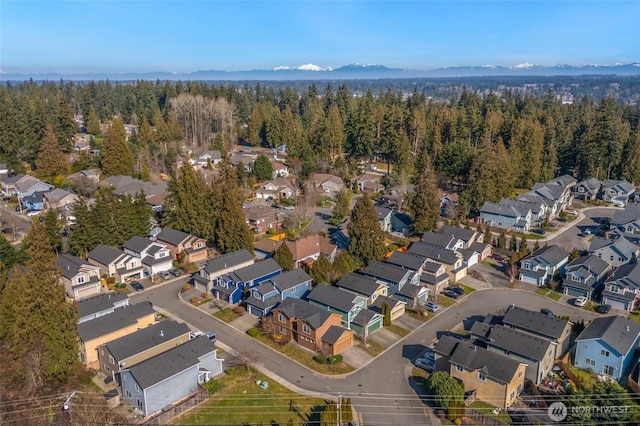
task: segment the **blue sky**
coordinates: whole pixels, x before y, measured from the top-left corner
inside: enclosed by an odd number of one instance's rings
[[[241,1],[60,1],[0,0],[0,68],[4,72],[44,73],[126,72],[271,69],[282,65],[293,67],[309,63],[333,68],[352,63],[380,64],[392,67],[426,70],[445,66],[537,64],[541,65],[630,63],[640,61],[640,1],[428,1]]]

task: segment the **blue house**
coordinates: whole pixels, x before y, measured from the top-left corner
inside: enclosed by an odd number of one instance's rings
[[[242,268],[221,276],[217,278],[212,290],[213,295],[218,299],[223,300],[228,303],[234,305],[243,300],[245,292],[246,291],[280,274],[283,270],[274,260],[270,258]]]
[[[133,407],[141,411],[146,418],[197,392],[199,384],[204,383],[223,372],[222,364],[223,360],[217,357],[217,350],[210,340],[205,336],[201,336],[187,342],[137,364],[120,372],[120,378],[123,398]]]
[[[44,209],[44,195],[50,191],[45,191],[43,192],[34,192],[29,196],[22,199],[24,206],[28,209],[33,210],[37,210],[39,211]]]
[[[608,316],[594,319],[576,339],[576,348],[574,365],[581,368],[593,370],[595,373],[615,378],[618,382],[624,380],[634,360],[640,336],[640,324],[621,316]]]
[[[480,211],[480,218],[481,222],[492,227],[504,229],[511,229],[517,232],[528,232],[531,226],[532,213],[529,205],[518,203],[513,200],[504,199],[499,203],[485,202]]]
[[[311,291],[312,283],[311,277],[302,269],[295,269],[290,271],[286,271],[266,281],[251,289],[251,294],[246,301],[246,306],[249,313],[259,317],[264,317],[268,315],[274,307],[287,298],[303,299]]]

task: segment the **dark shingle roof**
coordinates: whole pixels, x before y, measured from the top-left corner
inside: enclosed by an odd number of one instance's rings
[[[421,241],[425,243],[436,247],[443,248],[448,248],[450,243],[452,242],[452,235],[449,235],[431,232],[426,232],[421,236]]]
[[[616,351],[621,355],[627,354],[632,347],[640,333],[640,324],[621,316],[608,316],[594,319],[575,340],[581,340],[600,339]]]
[[[407,284],[402,287],[397,293],[397,295],[405,297],[412,299],[416,297],[420,292],[423,288],[423,287],[415,285]]]
[[[275,277],[271,278],[271,282],[273,282],[281,293],[305,282],[311,281],[311,277],[302,269],[294,269],[289,271],[285,271]]]
[[[158,240],[164,241],[174,246],[178,245],[186,239],[190,235],[186,233],[181,231],[168,228],[164,228],[156,237],[157,241]]]
[[[570,255],[563,249],[555,245],[545,246],[540,248],[522,260],[527,261],[545,265],[557,265],[563,260]]]
[[[89,258],[91,258],[103,265],[108,265],[110,264],[125,254],[124,252],[115,248],[102,244],[100,244],[89,253]]]
[[[114,357],[119,361],[140,353],[189,332],[189,328],[185,323],[181,323],[171,320],[167,320],[147,327],[130,334],[109,342],[106,346]]]
[[[438,340],[434,346],[434,351],[439,354],[446,356],[450,356],[454,350],[461,341],[460,339],[447,335],[442,335]]]
[[[404,302],[385,296],[378,296],[374,302],[369,308],[370,309],[375,312],[381,314],[382,306],[386,303],[389,307],[391,311],[399,304],[404,304]],[[420,287],[414,286],[410,286],[418,288]],[[403,286],[406,287],[408,286]]]
[[[444,235],[452,235],[456,238],[460,239],[466,242],[468,242],[473,238],[476,233],[476,231],[472,229],[467,229],[459,227],[451,226],[447,225],[443,225],[438,232]]]
[[[535,336],[513,329],[502,326],[491,326],[490,324],[475,322],[471,329],[471,333],[482,337],[486,340],[488,346],[492,346],[539,361],[543,360],[548,350],[552,343],[550,340]]]
[[[431,245],[424,242],[419,241],[414,243],[409,247],[408,252],[414,254],[419,255],[432,260],[446,264],[451,265],[455,264],[459,259],[455,252]]]
[[[238,278],[238,282],[249,282],[270,274],[276,273],[283,270],[272,258],[269,258],[264,260],[242,268],[235,271],[230,274]]]
[[[559,318],[553,318],[539,312],[529,310],[512,305],[508,309],[503,319],[503,323],[538,335],[547,336],[557,339],[561,337],[568,322]]]
[[[233,267],[240,264],[250,261],[254,258],[245,248],[240,250],[236,251],[222,255],[218,257],[210,259],[205,264],[203,269],[209,274],[213,274],[218,271]]]
[[[146,389],[199,363],[199,358],[216,350],[212,342],[205,336],[200,336],[185,343],[146,360],[131,367],[129,370],[141,388]]]
[[[136,323],[139,318],[154,313],[151,302],[143,302],[137,304],[116,308],[113,313],[99,317],[95,319],[78,324],[78,335],[85,342],[106,334]]]
[[[82,259],[72,255],[68,254],[62,254],[58,256],[56,263],[58,267],[62,272],[63,276],[68,279],[72,279],[76,275],[79,273],[82,265],[86,265],[89,263]]]
[[[83,299],[77,302],[78,313],[80,318],[99,312],[112,307],[119,302],[127,299],[126,293],[122,292],[102,294]]]
[[[429,274],[423,273],[420,277],[420,281],[425,283],[428,284],[432,284],[434,285],[449,280],[449,278],[448,274],[444,273],[440,275],[437,276],[433,274]]]
[[[123,249],[128,249],[136,253],[140,253],[145,249],[152,243],[149,239],[138,236],[134,236],[124,243]]]
[[[360,326],[364,327],[370,323],[374,318],[382,316],[380,314],[373,311],[369,309],[363,309],[353,318],[352,323]]]
[[[573,271],[577,271],[583,268],[588,272],[598,276],[604,273],[604,272],[611,267],[608,263],[597,256],[593,255],[586,255],[575,259],[567,265],[566,270],[568,272]]]
[[[355,297],[353,294],[339,288],[325,285],[317,285],[307,297],[308,300],[316,302],[326,306],[332,307],[345,313],[350,311],[354,305],[353,301]]]
[[[634,204],[628,204],[624,210],[617,210],[611,220],[611,226],[619,226],[627,224],[640,219],[640,204]]]
[[[332,345],[336,343],[342,336],[346,332],[351,332],[339,326],[330,326],[324,334],[322,338],[322,341]]]
[[[414,270],[418,270],[423,267],[423,264],[427,261],[424,257],[414,254],[405,252],[395,251],[385,262],[401,267]]]
[[[415,272],[409,269],[402,268],[392,264],[378,261],[372,261],[364,270],[364,274],[387,281],[392,282],[398,283],[403,280],[408,273]]]
[[[305,319],[314,329],[317,329],[323,325],[331,315],[332,313],[303,300],[292,298],[287,298],[277,307],[289,318]]]
[[[489,378],[504,383],[508,383],[512,380],[518,369],[521,363],[515,360],[480,347],[466,341],[462,341],[458,343],[450,357],[450,362],[464,367],[471,370],[481,371]]]
[[[375,279],[357,273],[349,272],[342,277],[337,283],[336,286],[344,289],[350,291],[369,297],[376,293],[380,285]]]

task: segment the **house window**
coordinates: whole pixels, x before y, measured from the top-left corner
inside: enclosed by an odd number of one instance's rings
[[[125,392],[125,396],[128,398],[131,398],[131,393],[128,388],[127,390],[126,388]]]
[[[138,383],[135,383],[135,389],[138,393],[140,391],[140,387],[139,387]]]
[[[284,334],[282,335],[286,334],[286,331],[285,327],[281,326],[280,325],[279,330],[280,334]]]
[[[580,280],[580,278],[574,275],[572,275],[572,281],[579,282]]]
[[[85,282],[85,277],[83,276],[78,276],[77,281],[78,284],[81,284]]]
[[[601,349],[601,355],[605,357],[609,357],[610,353],[609,351],[603,349],[602,351]]]
[[[103,367],[104,371],[108,373],[110,373],[110,368],[108,364],[104,364]]]
[[[586,357],[585,361],[588,366],[595,366],[596,364],[595,360],[594,360],[587,358]]]
[[[160,258],[166,257],[167,253],[163,252],[160,252],[158,255],[159,259]]]
[[[104,350],[105,349],[101,349],[100,352],[100,353],[103,357],[105,355]]]
[[[512,401],[515,397],[515,391],[512,391],[511,396],[510,394],[510,398]]]
[[[461,372],[465,371],[464,370],[462,366],[461,365],[457,365],[456,363],[456,371]]]
[[[486,381],[487,376],[486,375],[486,374],[482,372],[478,372],[478,379],[482,381]]]
[[[309,326],[305,324],[303,326],[303,332],[307,334],[310,334],[311,332],[311,330]]]
[[[109,362],[112,364],[115,364],[115,360],[114,360],[113,356],[109,355],[108,360],[109,358]]]
[[[522,377],[523,373],[522,369],[521,371],[520,369],[518,376],[518,377]]]
[[[278,317],[278,321],[281,323],[285,323],[285,319],[283,315],[281,314],[279,314]]]
[[[608,365],[604,365],[603,368],[603,374],[611,376],[615,375],[614,374],[614,367]]]
[[[131,268],[135,268],[136,266],[136,262],[134,261],[135,262],[131,262],[130,266]]]

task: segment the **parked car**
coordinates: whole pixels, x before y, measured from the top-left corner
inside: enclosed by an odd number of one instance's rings
[[[576,210],[574,209],[569,209],[565,210],[566,213],[570,215],[577,216],[578,214]]]
[[[544,308],[540,310],[541,313],[549,317],[554,318],[555,318],[555,315],[551,310]]]
[[[190,339],[194,339],[198,337],[203,335],[203,332],[201,331],[194,331],[189,334]]]
[[[206,333],[207,338],[214,343],[216,342],[217,336],[216,338],[216,333],[212,331],[210,331]]]
[[[457,299],[459,296],[457,293],[451,290],[443,290],[441,294],[449,298],[453,299]]]
[[[418,358],[414,360],[414,365],[419,368],[423,369],[427,371],[431,371],[435,370],[435,360],[426,358]]]
[[[137,281],[133,281],[132,283],[131,281],[131,285],[137,292],[145,290],[141,283]]]
[[[455,286],[451,286],[444,289],[447,291],[451,291],[455,292],[458,296],[460,296],[464,295],[464,289],[461,287]]]
[[[165,271],[161,271],[156,274],[165,280],[169,279],[171,277],[169,273]]]
[[[439,310],[439,306],[432,302],[427,302],[424,306],[428,312],[435,313]]]
[[[180,269],[175,268],[170,271],[170,272],[173,276],[178,277],[182,275],[182,273]]]
[[[598,306],[596,309],[597,312],[601,314],[606,314],[610,311],[612,306],[608,304],[605,304]]]
[[[586,297],[582,296],[579,297],[574,300],[574,305],[578,307],[584,307],[588,301]]]
[[[535,228],[537,229],[533,229],[533,231],[531,232],[533,232],[540,235],[544,235],[546,231],[544,229],[540,228]]]
[[[502,255],[498,253],[493,253],[491,256],[491,257],[499,262],[506,262],[507,259]]]
[[[270,196],[266,198],[266,202],[273,202],[274,200],[275,199],[271,196]]]
[[[27,216],[29,217],[36,216],[40,214],[40,211],[38,210],[31,210],[27,212]]]

